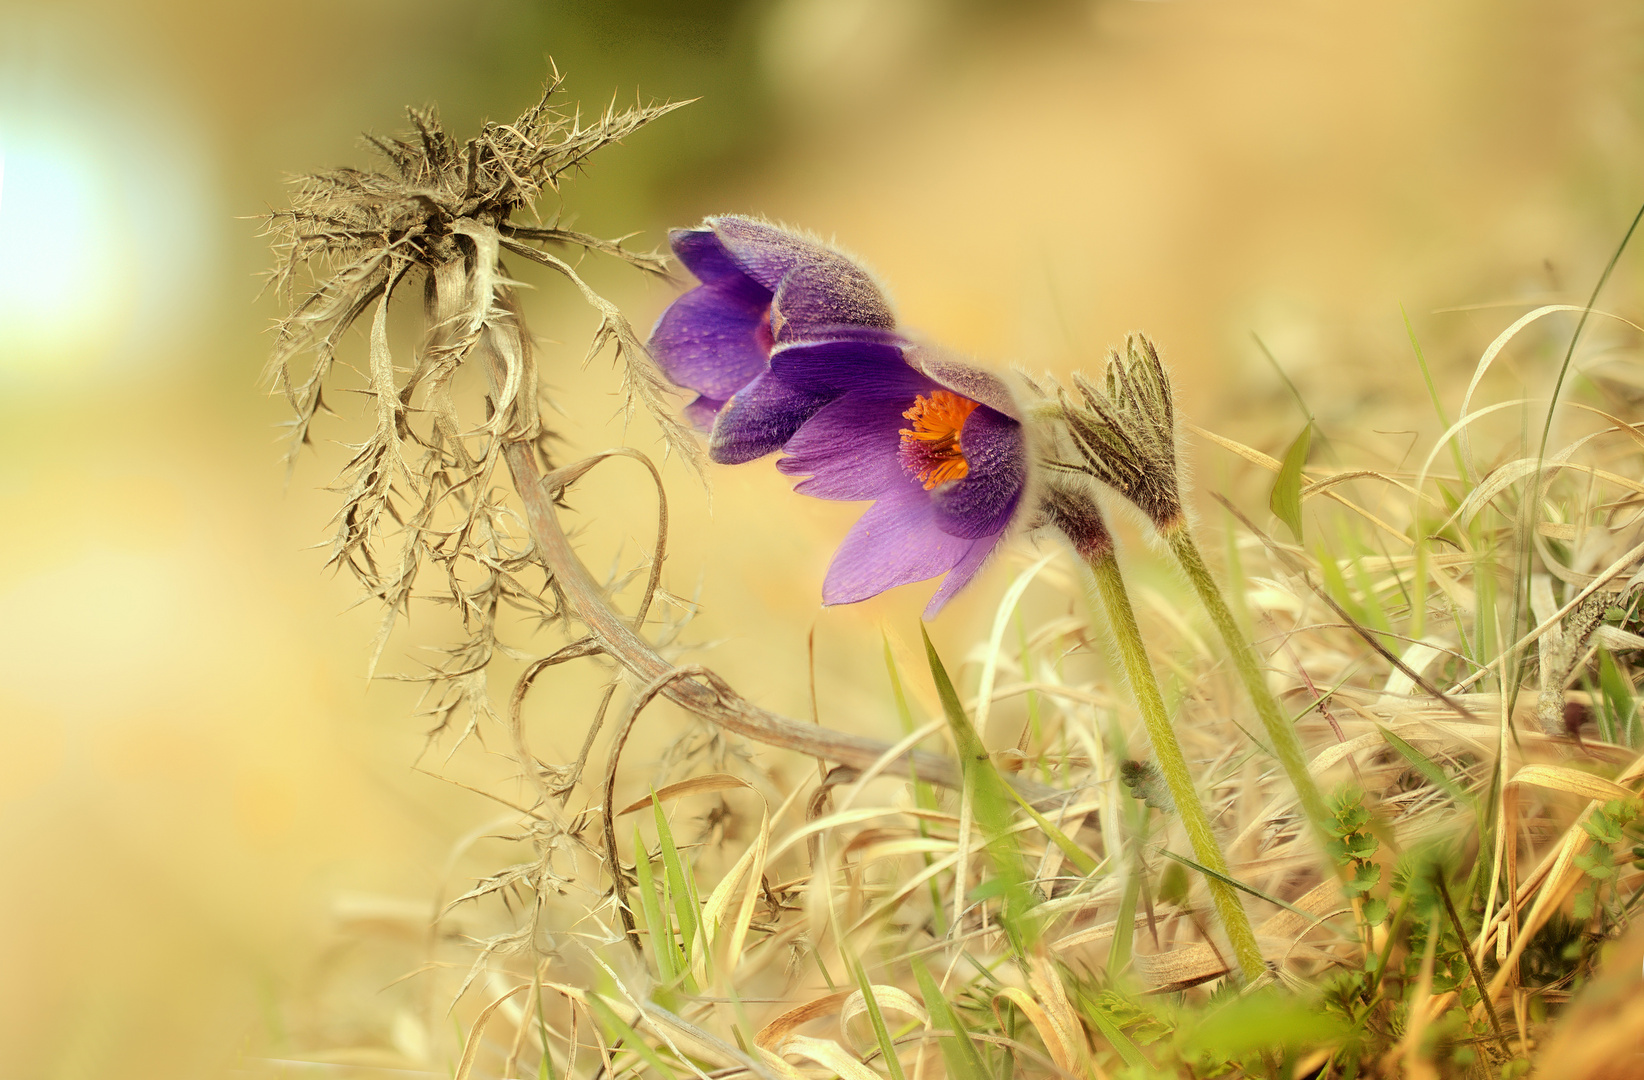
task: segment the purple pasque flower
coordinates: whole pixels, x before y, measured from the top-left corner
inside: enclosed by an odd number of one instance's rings
[[[710,458],[724,464],[743,463],[775,451],[814,413],[833,398],[825,391],[798,388],[771,374],[771,352],[789,344],[822,340],[882,343],[895,341],[895,321],[888,302],[870,274],[845,256],[804,235],[747,217],[708,217],[701,227],[670,232],[672,251],[701,283],[678,298],[659,317],[649,347],[668,379],[699,394],[686,409],[687,417],[710,434]]]
[[[773,353],[772,372],[795,389],[833,393],[830,401],[811,416],[785,445],[779,471],[808,478],[795,485],[798,492],[830,500],[875,500],[843,541],[828,571],[823,588],[824,604],[856,603],[895,586],[948,575],[924,611],[932,618],[976,573],[1000,543],[1026,503],[1030,458],[1027,434],[1009,388],[997,377],[928,347],[854,341],[833,341],[795,345]],[[890,352],[905,353],[900,362],[891,362]]]

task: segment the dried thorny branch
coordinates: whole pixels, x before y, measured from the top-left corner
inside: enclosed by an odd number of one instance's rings
[[[327,563],[348,569],[384,612],[371,652],[372,670],[413,598],[451,607],[464,630],[425,671],[404,678],[424,683],[430,742],[449,732],[457,745],[492,724],[501,731],[530,796],[515,840],[531,844],[532,857],[486,877],[453,901],[454,906],[491,896],[522,907],[508,931],[480,939],[469,983],[511,955],[554,949],[541,934],[570,935],[544,918],[545,905],[569,887],[588,888],[576,866],[589,860],[603,864],[619,917],[633,934],[611,815],[611,774],[636,714],[659,695],[725,731],[853,768],[910,768],[921,780],[955,786],[960,770],[945,758],[780,717],[747,701],[706,668],[676,666],[649,637],[667,541],[667,504],[658,467],[643,452],[627,447],[557,467],[548,454],[537,352],[505,261],[519,257],[566,278],[598,316],[586,358],[613,347],[626,389],[629,413],[640,407],[659,425],[666,449],[697,465],[701,447],[679,419],[679,404],[623,312],[590,287],[571,263],[534,245],[558,244],[625,260],[644,272],[666,275],[663,257],[550,224],[515,225],[511,220],[595,152],[677,107],[671,104],[607,110],[592,123],[554,105],[557,74],[539,102],[511,124],[486,123],[478,136],[460,143],[445,132],[432,110],[411,110],[414,134],[368,141],[388,161],[385,171],[340,169],[296,179],[291,206],[266,219],[278,260],[271,284],[288,302],[271,363],[272,381],[293,408],[288,463],[309,442],[330,395],[352,390],[368,399],[368,434],[353,443],[334,488],[342,495]],[[657,541],[648,565],[611,583],[595,581],[558,521],[557,500],[613,455],[636,458],[649,472],[658,492]],[[575,762],[543,762],[531,751],[523,708],[531,688],[562,662],[590,659],[615,666]],[[603,722],[619,692],[628,695],[601,792],[584,791],[583,772]],[[391,343],[390,308],[407,295],[420,299],[421,335],[410,349]],[[338,349],[350,327],[368,322],[367,362],[351,385]],[[495,659],[526,661],[505,708],[494,702],[490,678]],[[549,648],[504,640],[511,625],[542,629],[578,622]],[[645,582],[636,612],[619,612],[613,598],[631,576]],[[1059,793],[1024,780],[1018,787],[1041,804]],[[586,838],[595,813],[603,819],[603,843]],[[568,815],[563,808],[580,790],[583,808]]]
[[[443,685],[431,710],[443,729],[456,703],[478,701],[462,680],[481,672],[495,650],[494,613],[505,602],[552,619],[558,604],[523,586],[517,577],[532,560],[518,520],[491,487],[502,439],[532,441],[541,450],[550,433],[542,426],[536,357],[500,254],[503,249],[544,263],[569,278],[601,316],[588,355],[613,343],[630,398],[656,418],[668,448],[696,464],[701,450],[680,422],[665,385],[621,311],[593,291],[568,263],[529,245],[555,242],[624,259],[648,273],[666,274],[663,257],[557,226],[517,227],[509,220],[594,153],[677,107],[673,103],[606,111],[590,124],[554,103],[561,81],[556,73],[538,102],[511,124],[486,123],[478,136],[458,145],[431,110],[409,110],[415,132],[403,138],[368,139],[390,166],[386,173],[344,168],[297,178],[290,208],[275,212],[265,222],[278,259],[270,284],[288,301],[270,367],[273,382],[293,406],[287,467],[312,436],[345,332],[372,310],[364,392],[375,402],[375,424],[368,438],[356,444],[336,486],[343,494],[328,562],[347,567],[386,610],[370,661],[374,667],[398,617],[407,610],[419,573],[431,562],[445,569],[448,598],[475,633],[438,671]],[[388,310],[397,292],[416,283],[425,296],[426,335],[408,367],[396,365],[388,339]],[[503,365],[502,386],[485,400],[484,418],[462,416],[463,368],[478,355]],[[303,376],[293,369],[302,356],[311,362]]]
[[[479,135],[458,146],[432,110],[410,110],[415,134],[368,141],[390,163],[391,173],[340,169],[296,179],[292,206],[266,219],[278,259],[272,282],[292,307],[280,324],[270,371],[295,411],[290,454],[309,442],[347,328],[373,310],[364,393],[375,402],[373,432],[357,444],[336,485],[344,496],[328,562],[348,567],[386,611],[371,655],[374,666],[422,571],[432,563],[445,572],[445,591],[434,598],[457,609],[469,634],[427,675],[435,735],[449,729],[459,708],[468,711],[467,735],[484,716],[500,719],[486,688],[486,668],[498,653],[521,655],[497,638],[497,617],[506,605],[548,622],[575,616],[591,631],[587,654],[611,657],[643,684],[674,669],[641,635],[660,567],[660,539],[639,616],[623,618],[578,559],[559,525],[553,501],[606,454],[544,474],[549,433],[543,426],[537,360],[503,257],[506,252],[546,266],[568,279],[599,316],[588,356],[612,345],[621,363],[631,409],[641,405],[660,426],[667,449],[697,463],[701,447],[678,419],[678,404],[625,315],[588,286],[568,262],[530,245],[554,241],[620,257],[647,272],[665,274],[663,257],[555,226],[517,226],[509,220],[591,155],[677,107],[677,103],[607,110],[592,125],[551,103],[561,81],[556,73],[539,101],[511,124],[486,123]],[[664,695],[698,714],[756,739],[847,764],[870,766],[888,746],[773,716],[723,689],[684,679],[670,684]],[[414,283],[422,287],[424,334],[408,365],[395,364],[388,339],[388,312],[393,299]],[[913,754],[917,769],[930,780],[951,784],[958,774],[947,761]],[[504,462],[523,516],[496,482],[497,462]],[[313,364],[304,378],[293,373],[293,363],[306,354]],[[530,588],[524,576],[533,569],[546,574],[542,588]],[[480,403],[481,416],[464,415],[463,401]],[[654,471],[644,454],[624,449]]]

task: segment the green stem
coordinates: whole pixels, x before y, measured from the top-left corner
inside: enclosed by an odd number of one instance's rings
[[[1183,522],[1160,531],[1181,565],[1233,657],[1235,666],[1266,730],[1275,754],[1288,775],[1304,811],[1322,840],[1329,836],[1328,827],[1331,815],[1309,771],[1300,741],[1269,688],[1255,649],[1238,625],[1220,589],[1205,563],[1188,526]]]
[[[1144,720],[1159,766],[1166,780],[1198,862],[1224,877],[1231,876],[1169,719],[1141,635],[1115,555],[1110,547],[1088,555],[1088,564],[1117,641],[1121,659]],[[1235,890],[1223,880],[1205,878],[1245,979],[1252,982],[1267,971],[1250,922]]]

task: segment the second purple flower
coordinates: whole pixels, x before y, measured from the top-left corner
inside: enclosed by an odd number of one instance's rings
[[[808,477],[795,486],[798,492],[825,499],[875,501],[840,545],[823,584],[824,604],[856,603],[896,586],[948,575],[924,611],[931,618],[978,572],[1020,514],[1029,479],[1027,438],[1012,394],[1000,378],[926,347],[852,342],[823,342],[782,349],[772,357],[772,372],[796,388],[832,397],[786,444],[778,467],[783,473]]]

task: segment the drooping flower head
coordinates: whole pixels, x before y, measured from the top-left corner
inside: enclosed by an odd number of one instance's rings
[[[688,418],[710,433],[710,458],[724,464],[744,463],[777,450],[810,416],[832,399],[825,391],[798,388],[771,374],[771,352],[790,344],[819,341],[895,342],[894,317],[883,293],[867,271],[843,255],[806,236],[743,216],[709,217],[701,227],[670,232],[670,244],[676,256],[702,283],[679,297],[663,312],[651,336],[651,351],[665,374],[674,382],[699,394],[686,410]]]
[[[824,604],[860,602],[895,586],[948,575],[924,611],[928,619],[973,578],[1026,506],[1030,457],[1027,436],[1010,389],[995,376],[925,346],[833,340],[780,348],[772,356],[772,373],[799,391],[833,395],[783,447],[780,471],[805,478],[795,486],[798,492],[831,500],[874,500],[838,549],[823,585]]]

